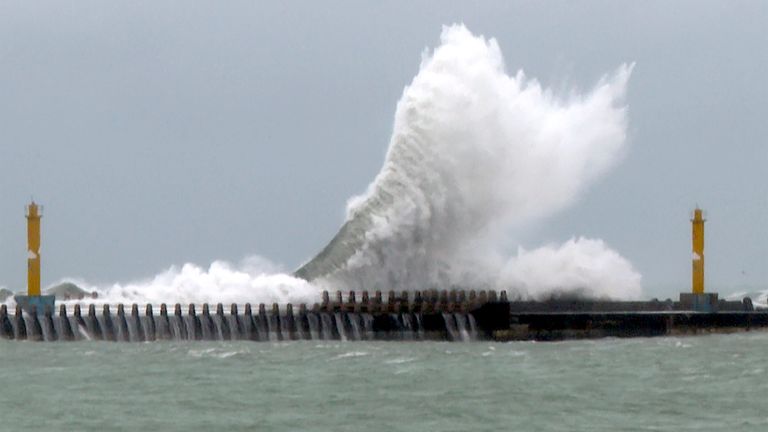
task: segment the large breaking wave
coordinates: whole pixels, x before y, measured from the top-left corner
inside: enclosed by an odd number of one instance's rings
[[[557,95],[520,71],[509,76],[497,41],[472,34],[462,25],[444,26],[439,47],[424,54],[418,74],[405,89],[396,109],[393,132],[383,167],[365,193],[348,201],[346,222],[327,246],[293,274],[277,272],[261,259],[258,266],[215,262],[207,269],[190,264],[172,268],[145,281],[96,287],[80,282],[82,288],[99,292],[100,302],[315,302],[321,289],[341,290],[356,289],[406,290],[455,287],[507,289],[512,297],[538,298],[561,292],[573,292],[592,297],[635,298],[640,295],[640,276],[629,262],[598,239],[575,238],[533,249],[524,249],[519,236],[575,202],[589,185],[605,175],[621,159],[626,147],[626,108],[623,101],[632,66],[622,65],[613,73],[602,77],[590,91]],[[518,248],[515,255],[504,252]]]
[[[613,75],[602,77],[591,91],[559,97],[520,71],[508,76],[497,41],[472,35],[462,24],[443,28],[440,47],[424,55],[418,75],[405,89],[397,107],[393,132],[384,166],[365,194],[349,200],[346,221],[332,241],[313,259],[301,267],[295,274],[323,286],[339,286],[369,289],[420,289],[436,287],[488,287],[508,289],[523,296],[539,296],[558,291],[578,290],[584,295],[630,298],[640,295],[640,277],[631,264],[598,240],[572,239],[562,245],[527,251],[521,248],[516,256],[506,261],[502,252],[532,225],[574,203],[588,185],[604,175],[623,156],[626,140],[626,108],[622,101],[632,66],[622,65]]]

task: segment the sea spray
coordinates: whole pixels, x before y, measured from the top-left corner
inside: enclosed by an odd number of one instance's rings
[[[211,303],[251,303],[280,304],[310,302],[316,301],[319,297],[319,289],[308,282],[279,271],[277,266],[260,257],[251,257],[237,264],[233,264],[222,261],[215,261],[207,268],[188,263],[180,267],[173,266],[150,279],[102,286],[94,286],[80,280],[73,281],[87,293],[96,292],[99,297],[84,299],[90,303],[120,303],[143,302],[156,304],[165,303]],[[80,302],[73,297],[72,302]]]
[[[424,57],[418,74],[405,90],[397,106],[393,133],[383,168],[364,194],[349,200],[346,223],[324,250],[295,273],[322,286],[362,289],[418,289],[460,286],[506,289],[531,297],[557,291],[588,288],[587,292],[605,297],[637,297],[640,293],[640,277],[630,264],[598,240],[583,239],[529,253],[522,250],[507,263],[499,260],[499,254],[517,234],[575,202],[587,186],[605,174],[623,155],[626,143],[626,109],[622,101],[632,66],[622,65],[614,74],[602,78],[586,95],[573,92],[566,98],[560,98],[521,71],[508,76],[497,41],[472,35],[462,24],[443,28],[440,46]],[[538,276],[548,272],[559,274],[547,282]],[[564,258],[576,259],[573,265],[564,265]]]
[[[513,294],[523,298],[541,298],[557,294],[568,293],[589,298],[604,298],[635,299],[640,296],[640,276],[628,261],[606,246],[602,240],[582,238],[573,238],[561,245],[548,245],[531,250],[519,249],[517,255],[505,262],[496,285],[516,287]]]

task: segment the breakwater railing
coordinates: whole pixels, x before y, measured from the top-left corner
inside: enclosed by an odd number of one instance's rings
[[[263,341],[302,340],[434,340],[465,341],[489,338],[494,330],[508,326],[509,312],[506,292],[453,290],[447,291],[430,290],[398,293],[389,290],[385,299],[380,290],[373,293],[349,291],[346,296],[339,290],[332,299],[327,291],[322,292],[321,301],[310,306],[303,304],[270,305],[260,304],[254,310],[250,304],[229,306],[228,310],[220,303],[214,306],[189,304],[184,307],[180,304],[160,306],[131,304],[128,309],[123,305],[60,305],[57,313],[49,308],[41,313],[26,313],[18,306],[12,311],[5,305],[0,306],[0,338],[36,341],[61,341],[94,340],[136,342],[163,340],[194,341],[240,340]]]

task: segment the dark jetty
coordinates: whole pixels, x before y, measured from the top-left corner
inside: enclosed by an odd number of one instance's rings
[[[60,306],[57,314],[48,307],[41,315],[25,313],[20,307],[10,312],[5,305],[0,306],[0,339],[43,341],[97,340],[131,342],[174,340],[180,341],[221,340],[277,341],[300,340],[368,340],[409,341],[430,340],[453,341],[492,340],[498,341],[525,340],[552,341],[570,339],[610,337],[638,337],[744,331],[768,327],[768,310],[755,310],[749,297],[739,301],[718,300],[716,294],[708,294],[703,299],[683,294],[680,300],[629,302],[588,300],[576,298],[554,298],[544,301],[509,301],[506,292],[453,290],[449,291],[428,290],[421,292],[388,292],[385,298],[381,292],[336,292],[332,299],[328,292],[323,292],[321,303],[293,305],[232,305],[226,310],[223,305],[161,305],[157,310],[150,305],[131,305],[129,313],[124,305],[103,305],[99,314],[95,305],[87,305],[87,315],[79,304],[71,307]]]

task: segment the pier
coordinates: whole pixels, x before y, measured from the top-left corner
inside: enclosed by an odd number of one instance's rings
[[[180,341],[223,341],[238,340],[268,342],[305,340],[340,341],[505,341],[528,340],[555,341],[569,339],[612,337],[638,337],[744,331],[768,327],[768,310],[756,310],[748,297],[738,301],[720,300],[717,293],[704,291],[704,219],[702,209],[694,209],[692,220],[692,290],[680,294],[679,301],[610,301],[579,298],[553,298],[543,301],[508,300],[507,291],[463,290],[388,291],[385,298],[381,291],[369,292],[322,292],[320,302],[312,304],[257,304],[255,311],[250,303],[225,306],[221,304],[129,305],[63,303],[56,309],[54,295],[42,295],[40,287],[40,226],[41,208],[33,200],[27,208],[28,232],[28,290],[26,295],[15,295],[16,307],[11,311],[6,304],[0,305],[0,339],[29,341],[68,341],[89,340],[123,342]]]
[[[685,295],[678,301],[621,302],[574,299],[553,299],[546,301],[509,301],[505,291],[428,290],[423,292],[389,292],[384,297],[381,292],[336,292],[332,299],[326,290],[320,303],[292,305],[221,305],[129,305],[59,305],[58,310],[26,311],[19,306],[10,311],[6,305],[0,306],[0,338],[24,341],[72,341],[87,340],[123,342],[182,341],[241,341],[270,342],[307,340],[318,341],[501,341],[526,340],[553,341],[559,340],[610,337],[641,337],[746,331],[768,327],[768,310],[756,310],[748,297],[741,301],[716,300],[711,311],[698,311]]]

